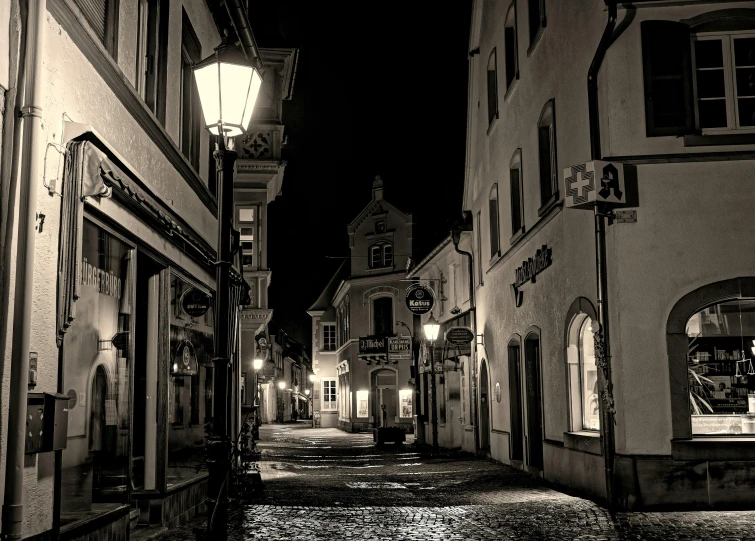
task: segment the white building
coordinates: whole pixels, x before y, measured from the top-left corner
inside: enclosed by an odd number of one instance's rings
[[[753,504],[755,407],[746,397],[755,391],[752,348],[755,331],[755,266],[751,209],[755,208],[755,98],[751,68],[755,61],[755,2],[633,2],[619,6],[615,28],[608,28],[605,57],[599,69],[595,99],[588,97],[587,76],[610,18],[604,1],[476,0],[471,25],[467,168],[463,208],[473,214],[477,330],[485,344],[477,347],[480,394],[491,398],[480,406],[480,444],[492,457],[598,499],[606,496],[606,465],[613,469],[613,488],[618,506],[656,508],[679,505],[714,507]],[[636,222],[612,224],[607,230],[607,291],[615,420],[615,461],[607,465],[601,453],[600,400],[592,335],[596,325],[596,259],[593,212],[564,207],[563,169],[598,158],[624,166],[627,207],[636,210]],[[536,275],[528,279],[529,259],[537,260]]]

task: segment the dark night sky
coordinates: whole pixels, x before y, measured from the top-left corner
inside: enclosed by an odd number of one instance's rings
[[[341,260],[333,258],[348,255],[347,225],[371,199],[371,184],[377,173],[384,179],[386,199],[415,217],[415,260],[422,258],[447,235],[450,223],[460,215],[465,163],[468,37],[472,0],[456,0],[446,3],[423,1],[322,2],[280,0],[256,3],[251,8],[253,30],[260,46],[295,46],[301,48],[293,100],[284,103],[284,120],[288,142],[283,156],[288,162],[281,195],[269,206],[268,263],[273,272],[269,304],[274,310],[273,320],[290,335],[309,346],[312,321],[305,311],[316,299]]]

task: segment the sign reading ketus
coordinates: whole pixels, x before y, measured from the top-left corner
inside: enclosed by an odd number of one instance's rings
[[[563,174],[565,193],[565,206],[572,208],[592,208],[596,203],[617,204],[622,204],[626,202],[623,164],[596,160],[564,168]]]
[[[434,305],[434,301],[435,297],[434,292],[431,288],[423,284],[415,283],[408,287],[406,291],[406,306],[412,313],[421,315],[430,312]]]
[[[529,282],[535,283],[537,275],[552,264],[552,249],[547,247],[547,245],[543,245],[540,249],[536,251],[535,256],[522,262],[522,265],[515,270],[515,282],[511,284],[516,307],[520,307],[523,299],[523,293],[520,287]]]

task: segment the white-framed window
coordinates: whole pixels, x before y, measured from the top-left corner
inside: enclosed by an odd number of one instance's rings
[[[337,411],[337,383],[336,379],[322,379],[322,404],[321,409],[325,411]]]
[[[254,242],[258,237],[258,224],[259,206],[253,206],[251,207],[241,207],[237,209],[237,218],[239,226],[240,238],[243,256],[242,265],[246,268],[254,268],[258,267],[258,244]]]
[[[694,35],[692,51],[693,63],[693,84],[696,108],[697,128],[706,132],[731,131],[742,131],[755,132],[755,31],[737,31],[728,33],[703,33]]]
[[[323,336],[322,347],[322,351],[336,351],[336,324],[324,324],[322,327]]]
[[[393,245],[388,242],[379,242],[371,246],[369,250],[369,258],[370,268],[374,268],[389,267],[393,266],[394,260]]]
[[[598,431],[600,427],[598,376],[595,358],[593,326],[593,320],[586,314],[578,314],[572,321],[569,332],[569,342],[567,354],[569,381],[570,414],[571,426],[571,431]]]

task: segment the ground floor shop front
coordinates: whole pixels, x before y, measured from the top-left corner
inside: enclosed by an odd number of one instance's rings
[[[673,189],[690,176],[664,169],[663,176],[646,185],[642,218],[632,224],[611,226],[607,240],[609,317],[613,394],[606,395],[598,380],[603,360],[594,338],[598,330],[592,217],[578,211],[556,209],[544,216],[518,249],[491,262],[477,295],[478,364],[480,448],[494,458],[600,501],[605,501],[609,473],[617,507],[634,509],[754,507],[755,503],[755,358],[755,278],[751,260],[741,254],[751,251],[752,232],[742,216],[717,207],[715,192],[673,208],[673,220],[667,216],[674,204]],[[608,407],[615,408],[615,461],[606,465],[602,444],[604,433],[601,412]],[[732,236],[714,238],[704,224],[692,220],[702,199]],[[544,251],[549,252],[548,265],[537,266],[536,279],[518,283],[517,271]],[[696,238],[696,250],[680,249],[690,237]],[[650,178],[659,171],[639,171]],[[698,257],[701,252],[717,257]]]
[[[57,315],[58,365],[58,394],[67,398],[67,436],[64,448],[53,453],[54,470],[53,531],[61,539],[124,539],[137,525],[175,526],[203,510],[208,485],[203,446],[213,422],[214,341],[213,278],[209,246],[185,224],[180,231],[157,219],[157,209],[170,215],[144,187],[141,178],[90,131],[68,144],[60,233],[59,269],[50,269],[50,280],[57,281],[58,298],[50,298],[46,308]],[[40,464],[47,461],[47,452],[39,454]]]

